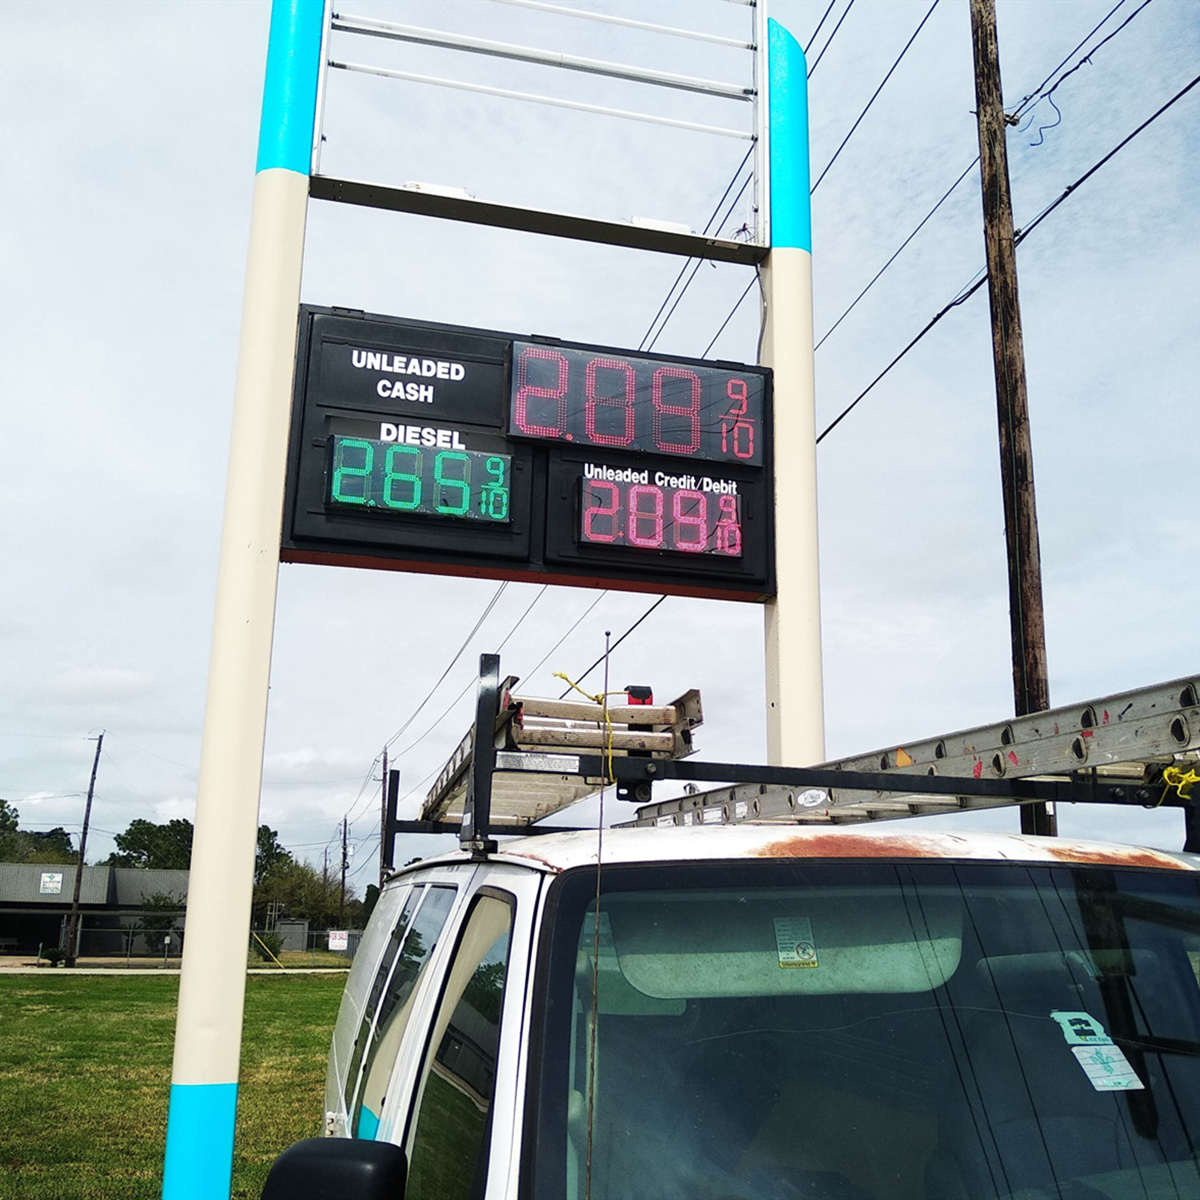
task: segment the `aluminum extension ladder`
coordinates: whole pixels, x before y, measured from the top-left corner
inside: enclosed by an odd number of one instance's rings
[[[640,805],[626,826],[756,823],[833,825],[1044,801],[1183,807],[1189,851],[1200,846],[1200,678],[1186,678],[800,769],[687,760],[694,751],[692,732],[704,716],[695,690],[666,706],[621,705],[609,709],[607,726],[596,703],[514,697],[512,678],[499,682],[499,656],[483,655],[476,719],[428,793],[418,821],[389,821],[389,832],[457,832],[464,847],[483,854],[495,847],[491,835],[553,832],[537,824],[613,780],[620,798]],[[723,783],[719,787],[653,802],[652,784],[666,780]]]

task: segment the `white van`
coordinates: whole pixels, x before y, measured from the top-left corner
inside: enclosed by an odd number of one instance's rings
[[[458,852],[402,870],[386,884],[354,963],[333,1037],[325,1102],[327,1138],[298,1143],[278,1159],[263,1195],[271,1200],[1016,1200],[1159,1200],[1200,1197],[1200,856],[1047,838],[743,826],[604,830],[600,865],[596,831],[523,838],[481,858]]]

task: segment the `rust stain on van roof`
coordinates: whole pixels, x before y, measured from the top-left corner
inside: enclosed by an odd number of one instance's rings
[[[835,858],[842,857],[930,858],[947,857],[950,847],[929,837],[908,838],[894,834],[879,838],[854,834],[822,832],[784,838],[767,844],[754,851],[757,857],[771,857]]]
[[[1048,856],[1058,861],[1096,865],[1133,866],[1188,870],[1187,864],[1171,856],[1152,850],[1138,847],[1098,846],[1081,847],[1077,845],[1066,844],[1060,845],[1049,844],[1044,847]]]
[[[1006,836],[965,838],[950,834],[905,837],[892,834],[878,837],[847,832],[807,832],[763,844],[752,853],[760,857],[791,858],[971,858],[984,857],[1012,861],[1038,861],[1180,870],[1194,869],[1185,862],[1171,855],[1142,847],[1129,847],[1095,843],[1062,842],[1049,838],[1010,837]]]

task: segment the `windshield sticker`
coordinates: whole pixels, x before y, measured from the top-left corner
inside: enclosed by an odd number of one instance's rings
[[[813,938],[811,919],[802,917],[778,918],[773,919],[780,968],[814,968],[819,965],[815,943]]]
[[[1101,1023],[1086,1012],[1070,1011],[1052,1011],[1050,1015],[1059,1025],[1067,1044],[1096,1091],[1124,1090],[1144,1090],[1144,1085],[1120,1048],[1114,1045]]]

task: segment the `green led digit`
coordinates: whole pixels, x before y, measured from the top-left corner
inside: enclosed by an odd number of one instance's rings
[[[506,460],[499,456],[489,456],[485,463],[485,469],[491,480],[481,488],[480,511],[492,520],[504,520],[508,517],[510,492],[505,478],[506,472]]]
[[[371,441],[355,438],[335,438],[331,490],[331,498],[338,503],[358,505],[371,505],[369,480],[374,464],[374,450]],[[358,456],[361,452],[361,463],[356,465],[353,460]]]
[[[422,491],[421,473],[422,469],[422,456],[418,447],[403,445],[394,445],[389,447],[385,461],[385,474],[383,480],[383,502],[389,508],[406,511],[413,511],[420,507]],[[411,495],[406,499],[396,498],[393,494],[393,488],[398,481],[411,486]],[[411,470],[396,470],[396,460],[402,456],[409,457]]]
[[[435,457],[434,478],[438,491],[436,510],[439,514],[462,516],[467,513],[470,507],[470,476],[471,464],[469,454],[454,451],[442,451]],[[462,478],[447,477],[444,473],[444,463],[462,463]],[[458,489],[458,501],[447,498],[447,489]]]

